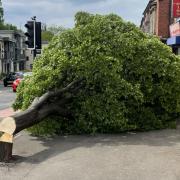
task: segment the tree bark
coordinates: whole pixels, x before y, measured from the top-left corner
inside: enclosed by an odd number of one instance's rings
[[[66,87],[59,90],[51,91],[46,93],[39,98],[36,98],[28,109],[24,111],[14,115],[10,117],[4,118],[0,123],[0,130],[3,134],[0,138],[0,161],[2,161],[6,162],[10,160],[12,156],[13,138],[13,136],[22,130],[30,127],[40,122],[46,117],[52,114],[57,113],[61,116],[64,117],[69,117],[71,113],[66,110],[65,105],[71,101],[73,97],[78,91],[82,86],[82,80],[77,80],[79,81],[74,81],[68,85]]]
[[[0,143],[0,162],[9,162],[12,158],[12,149],[13,143],[1,142]]]

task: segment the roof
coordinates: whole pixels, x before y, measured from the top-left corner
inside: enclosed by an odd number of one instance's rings
[[[0,30],[0,34],[13,34],[18,35],[25,36],[23,32],[18,30]]]
[[[143,13],[143,15],[147,14],[145,13],[148,12],[151,7],[157,4],[157,0],[149,0],[149,1]]]

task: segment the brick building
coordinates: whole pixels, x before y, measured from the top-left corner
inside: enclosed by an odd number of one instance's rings
[[[176,54],[180,54],[180,0],[149,0],[149,1],[143,13],[143,19],[142,17],[140,28],[145,32],[151,34],[157,35],[163,42],[172,47],[173,52]]]
[[[174,19],[172,17],[172,0],[150,0],[145,9],[143,13],[143,18],[142,18],[140,27],[144,32],[156,35],[161,38],[162,41],[166,42],[166,41],[169,37],[170,33],[169,32],[169,27],[174,21]]]

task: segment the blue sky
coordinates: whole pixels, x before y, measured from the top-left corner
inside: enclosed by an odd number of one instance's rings
[[[142,14],[149,0],[2,0],[4,11],[4,18],[6,22],[16,25],[19,28],[23,28],[24,24],[33,16],[37,16],[37,20],[50,25],[54,24],[59,25],[66,27],[74,27],[74,16],[76,12],[81,11],[86,11],[94,14],[98,13],[99,14],[106,14],[113,13],[117,14],[127,21],[131,21],[137,25],[139,25],[142,17]]]

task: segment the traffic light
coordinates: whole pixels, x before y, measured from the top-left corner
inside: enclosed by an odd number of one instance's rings
[[[25,25],[26,29],[27,27],[27,33],[26,31],[25,36],[27,37],[27,41],[26,39],[25,44],[27,44],[28,46],[28,48],[39,49],[41,49],[41,22],[32,21],[28,21]],[[34,26],[35,24],[35,28]]]
[[[25,25],[26,29],[27,27],[27,33],[26,31],[25,36],[27,37],[27,41],[26,39],[25,44],[29,45],[28,46],[28,48],[34,48],[34,21],[28,21]]]
[[[36,37],[35,40],[36,38],[35,42],[36,40],[35,46],[36,44],[36,49],[41,49],[41,43],[42,45],[41,40],[41,22],[36,22],[36,28],[35,26],[36,31],[35,35],[36,33]]]

